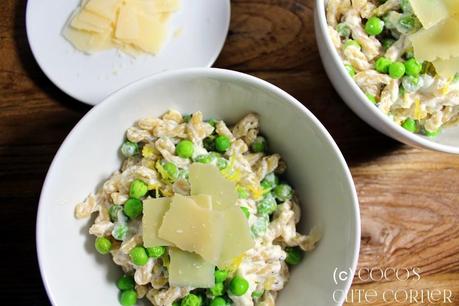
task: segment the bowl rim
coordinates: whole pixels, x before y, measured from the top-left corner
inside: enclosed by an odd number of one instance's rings
[[[388,136],[409,145],[414,145],[435,151],[453,154],[459,154],[459,146],[448,145],[435,142],[425,137],[408,131],[391,120],[388,116],[383,113],[376,107],[370,103],[366,103],[368,99],[360,88],[349,75],[342,64],[342,60],[332,42],[329,34],[328,33],[328,23],[326,19],[325,4],[326,0],[315,0],[315,8],[316,12],[315,16],[318,17],[318,22],[314,25],[319,25],[322,33],[324,33],[324,42],[327,49],[332,51],[330,53],[337,70],[341,78],[351,90],[357,94],[360,102],[360,106],[367,110],[384,125],[384,128],[398,135],[398,138],[392,136]],[[369,124],[369,122],[358,114],[354,112],[363,120]],[[340,95],[341,98],[347,103]]]
[[[130,91],[134,91],[138,88],[146,84],[159,81],[163,79],[171,79],[178,77],[189,75],[195,75],[209,77],[225,78],[247,83],[261,87],[265,90],[279,96],[289,103],[310,120],[320,131],[330,145],[345,175],[345,186],[347,186],[351,196],[353,213],[355,221],[355,232],[353,233],[354,245],[352,246],[353,258],[350,269],[351,274],[347,279],[344,286],[344,293],[339,301],[339,305],[343,304],[347,293],[350,289],[357,266],[360,248],[361,228],[360,209],[354,182],[349,168],[339,148],[330,134],[318,119],[302,104],[295,98],[283,90],[272,84],[266,81],[247,74],[230,70],[215,68],[189,68],[165,72],[153,75],[134,82],[122,88],[111,94],[100,103],[96,105],[83,116],[66,137],[60,146],[55,155],[47,172],[40,194],[36,220],[36,250],[40,274],[48,297],[52,305],[57,305],[54,295],[49,286],[48,279],[42,260],[44,256],[42,237],[42,225],[46,204],[44,200],[50,187],[50,175],[55,169],[57,161],[60,160],[63,149],[74,135],[78,133],[81,126],[92,117],[104,112],[113,102],[117,100],[117,96]]]

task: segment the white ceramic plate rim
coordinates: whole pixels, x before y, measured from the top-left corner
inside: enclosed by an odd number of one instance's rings
[[[329,35],[325,35],[325,39],[326,47],[331,50],[334,63],[338,70],[338,72],[345,81],[348,86],[359,96],[361,102],[361,107],[365,108],[368,110],[383,123],[388,130],[390,130],[404,138],[410,139],[411,141],[419,146],[428,148],[432,150],[448,153],[459,154],[459,147],[437,143],[414,133],[409,132],[400,126],[396,124],[386,115],[369,103],[365,103],[367,98],[351,77],[349,75],[342,64],[342,61],[338,53],[333,44]],[[328,25],[325,12],[325,0],[316,0],[316,10],[318,10],[319,23],[323,33],[328,33],[327,29]]]
[[[38,53],[35,45],[31,41],[29,37],[30,33],[29,29],[32,27],[30,17],[30,12],[29,8],[32,2],[33,1],[28,1],[26,7],[26,31],[30,48],[35,59],[40,68],[49,80],[53,83],[62,91],[69,96],[79,101],[89,105],[96,105],[100,103],[117,91],[117,90],[111,93],[105,98],[101,101],[96,102],[88,101],[84,101],[79,98],[77,94],[71,93],[62,82],[58,79],[53,77],[47,67],[40,59],[37,55]],[[220,54],[225,44],[226,40],[227,39],[223,39],[217,47],[216,45],[215,52],[203,68],[207,68],[212,66],[215,62]],[[231,9],[231,4],[230,0],[225,0],[227,8],[227,14],[226,18],[227,22],[224,26],[225,26],[225,33],[228,33],[230,25]],[[138,81],[144,78],[139,78],[126,85],[127,86]],[[180,69],[173,69],[176,70],[182,70]]]
[[[191,68],[187,69],[171,71],[162,73],[145,78],[129,85],[119,90],[112,94],[85,114],[67,136],[58,150],[48,170],[40,196],[36,224],[36,244],[39,267],[44,286],[52,305],[59,305],[55,302],[53,293],[50,289],[46,273],[41,259],[44,255],[42,248],[43,244],[41,231],[45,203],[43,199],[48,192],[50,185],[50,175],[54,170],[55,165],[61,157],[61,152],[73,136],[79,133],[79,127],[83,125],[93,117],[102,112],[108,107],[112,101],[116,101],[115,96],[126,91],[134,91],[145,83],[148,83],[157,79],[166,78],[172,78],[184,74],[197,74],[209,76],[218,76],[231,77],[263,87],[268,91],[280,96],[288,101],[300,112],[309,118],[319,129],[333,149],[345,174],[346,179],[345,183],[351,192],[353,205],[354,217],[356,221],[354,238],[355,244],[351,246],[354,256],[351,267],[352,275],[346,280],[345,291],[347,293],[352,283],[353,278],[357,265],[359,254],[361,230],[360,212],[356,190],[351,173],[341,152],[329,133],[316,117],[303,105],[297,100],[286,92],[264,80],[242,73],[223,69],[211,68]],[[343,294],[339,304],[343,304],[347,295]]]

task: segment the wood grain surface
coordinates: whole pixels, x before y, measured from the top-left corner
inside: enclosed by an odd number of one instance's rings
[[[360,275],[355,277],[348,305],[459,305],[459,157],[415,149],[396,142],[378,133],[359,119],[346,107],[329,82],[321,64],[314,37],[312,0],[234,0],[232,4],[231,28],[226,45],[215,66],[250,73],[273,83],[295,96],[318,117],[330,132],[340,147],[351,168],[360,200],[362,223],[362,243],[359,265]],[[67,134],[89,108],[65,95],[46,78],[34,60],[27,42],[25,27],[25,0],[3,0],[0,9],[0,163],[1,241],[2,276],[0,280],[1,305],[49,305],[39,274],[35,249],[35,220],[39,193],[47,170],[57,149]],[[397,289],[422,293],[450,290],[452,302],[422,301],[407,303],[400,294],[397,301],[382,299],[382,295]],[[396,270],[415,269],[421,275],[406,281],[403,275],[396,275]],[[367,303],[361,296],[377,291],[379,296]],[[388,272],[381,281],[378,272],[382,270]],[[373,268],[372,277],[367,273]]]

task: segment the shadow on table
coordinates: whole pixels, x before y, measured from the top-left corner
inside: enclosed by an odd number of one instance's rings
[[[49,96],[51,100],[55,101],[70,109],[81,112],[87,112],[91,107],[67,95],[51,82],[40,68],[32,53],[27,37],[26,28],[26,0],[17,1],[15,5],[14,34],[14,38],[16,51],[19,57],[22,68],[27,74],[27,75],[35,84],[38,87]],[[51,12],[49,18],[53,18]]]

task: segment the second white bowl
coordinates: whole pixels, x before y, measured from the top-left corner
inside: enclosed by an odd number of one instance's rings
[[[409,132],[400,126],[396,124],[371,103],[368,103],[368,99],[349,75],[345,69],[342,61],[332,42],[328,33],[328,26],[325,11],[325,6],[328,0],[316,0],[315,7],[315,33],[322,61],[329,78],[337,91],[349,107],[363,120],[373,127],[386,135],[406,144],[422,148],[450,153],[459,154],[459,126],[443,130],[442,134],[434,139]]]

